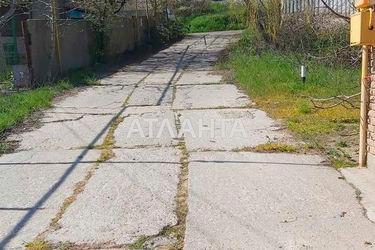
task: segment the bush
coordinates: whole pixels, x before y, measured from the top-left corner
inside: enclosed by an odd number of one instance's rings
[[[255,0],[247,0],[248,19],[250,26],[256,33],[257,42],[255,50],[259,51],[266,47],[283,52],[295,52],[299,53],[299,61],[304,61],[313,58],[327,65],[341,64],[352,65],[358,62],[358,48],[350,48],[349,43],[349,26],[347,22],[331,13],[312,14],[308,11],[282,15],[282,6],[278,0],[269,0],[263,5]]]
[[[177,15],[183,17],[195,16],[209,13],[211,7],[210,0],[193,0],[195,1],[189,0],[182,0],[180,2],[175,10]]]
[[[184,35],[183,26],[181,22],[173,20],[163,20],[151,30],[152,44],[153,46],[158,47],[164,46],[170,44],[183,38]]]
[[[242,29],[243,25],[241,21],[234,18],[228,14],[211,14],[203,16],[199,16],[193,19],[189,24],[189,31],[194,33],[195,32],[203,32],[216,31],[231,30],[235,30]]]
[[[328,14],[312,16],[309,20],[304,15],[298,14],[285,17],[277,38],[277,42],[276,46],[278,50],[289,52],[297,52],[303,54],[305,61],[309,56],[327,65],[333,66],[335,64],[339,64],[352,65],[358,63],[358,48],[349,47],[349,24]]]
[[[10,68],[8,69],[6,69],[4,73],[1,73],[0,71],[0,90],[3,89],[9,89],[13,87],[12,78],[13,78],[12,73]]]
[[[202,15],[194,16],[187,17],[182,20],[185,25],[186,32],[208,32],[213,31],[234,30],[245,29],[245,12],[243,6],[238,4],[212,3],[208,11]]]

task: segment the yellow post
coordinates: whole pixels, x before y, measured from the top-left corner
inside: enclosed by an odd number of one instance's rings
[[[362,73],[361,88],[361,92],[360,127],[360,134],[359,157],[359,167],[366,167],[367,163],[367,137],[368,115],[368,111],[369,95],[368,91],[369,91],[368,81],[369,63],[369,50],[367,44],[362,47]]]

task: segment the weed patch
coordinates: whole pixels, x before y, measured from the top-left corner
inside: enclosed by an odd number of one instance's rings
[[[52,245],[48,242],[44,240],[35,240],[35,241],[28,243],[25,245],[26,249],[31,250],[49,250],[53,249]]]
[[[301,151],[296,147],[292,145],[287,144],[278,142],[269,142],[267,143],[258,145],[255,147],[246,147],[235,150],[235,152],[269,152],[274,153],[278,152],[283,153],[281,152],[288,153],[297,153]]]
[[[284,120],[290,130],[316,148],[320,145],[330,157],[336,167],[353,166],[352,161],[342,160],[348,158],[340,139],[340,133],[352,132],[353,123],[359,122],[359,108],[348,108],[340,105],[330,108],[321,109],[313,105],[309,98],[324,98],[341,95],[352,95],[359,92],[360,73],[359,69],[340,65],[332,66],[321,64],[313,60],[305,62],[308,68],[308,74],[306,82],[302,82],[299,76],[300,61],[297,54],[267,50],[257,51],[251,47],[251,33],[245,33],[244,37],[240,43],[232,48],[225,66],[233,71],[235,80],[252,98],[258,106],[275,118]],[[332,147],[327,141],[334,141],[333,146],[341,148],[334,154],[329,153],[328,149]],[[356,106],[359,100],[354,100]],[[272,149],[271,145],[266,145]]]
[[[65,79],[59,81],[55,84],[50,86],[48,85],[42,86],[28,91],[24,91],[6,95],[0,96],[0,134],[6,130],[21,122],[33,112],[42,109],[50,107],[53,99],[56,95],[64,91],[69,90],[76,86],[97,84],[97,80],[94,75],[83,71],[73,73]]]

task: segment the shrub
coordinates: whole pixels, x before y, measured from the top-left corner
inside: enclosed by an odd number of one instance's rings
[[[13,77],[12,73],[10,69],[6,69],[2,74],[0,71],[0,90],[3,89],[8,89],[13,87],[12,79]]]
[[[347,22],[337,17],[331,13],[313,14],[308,11],[291,14],[282,15],[282,6],[278,0],[267,0],[264,4],[260,4],[259,1],[253,0],[246,1],[247,6],[248,20],[250,27],[256,35],[257,42],[254,49],[259,52],[265,48],[265,47],[284,52],[296,52],[300,55],[299,61],[306,61],[312,58],[317,61],[331,66],[338,64],[352,65],[358,63],[358,49],[349,47],[349,26]]]
[[[182,39],[184,35],[183,26],[181,22],[173,20],[164,20],[151,29],[151,37],[152,37],[151,41],[153,46],[158,47],[164,46],[176,41]]]
[[[195,16],[199,15],[206,14],[210,11],[211,3],[210,5],[211,0],[181,0],[175,10],[177,15],[182,17]]]
[[[212,3],[208,12],[202,15],[187,17],[182,20],[185,25],[186,32],[206,32],[215,31],[232,30],[245,29],[245,10],[241,4],[231,3],[233,4],[219,3]]]
[[[233,30],[243,29],[243,24],[238,20],[234,18],[227,14],[208,14],[210,15],[200,16],[195,18],[190,22],[189,31],[192,32],[205,32],[212,31]]]

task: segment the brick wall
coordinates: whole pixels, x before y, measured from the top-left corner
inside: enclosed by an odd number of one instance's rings
[[[370,78],[369,91],[370,96],[369,100],[368,111],[368,137],[367,141],[368,159],[368,166],[370,167],[374,167],[375,169],[375,65],[374,61],[375,55],[375,51],[371,51],[370,54],[371,56],[370,61],[371,63],[370,68],[371,74]]]

